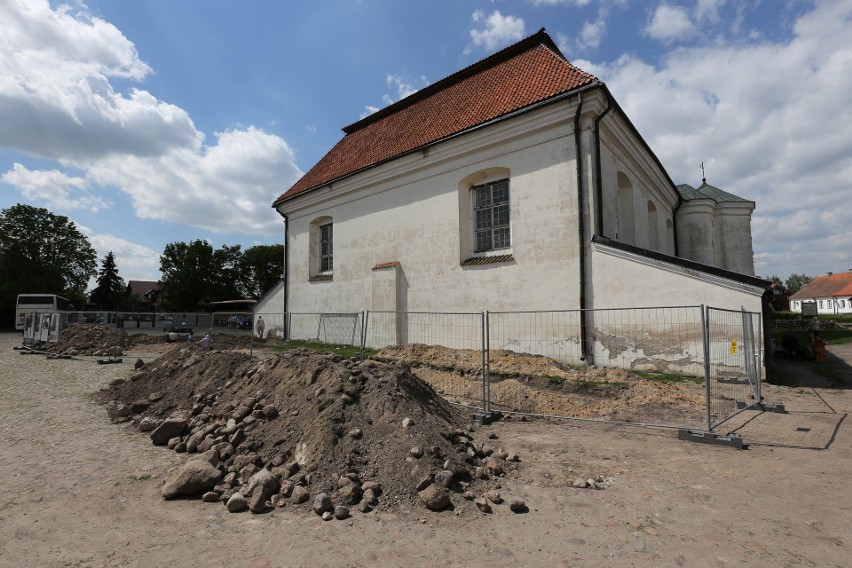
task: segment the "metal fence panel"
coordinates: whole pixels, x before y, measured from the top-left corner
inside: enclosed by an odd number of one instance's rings
[[[568,311],[493,312],[488,312],[489,320],[488,333],[490,350],[504,350],[545,356],[563,364],[582,365],[580,315],[580,310]]]
[[[683,306],[616,309],[586,310],[586,324],[592,331],[590,346],[591,363],[600,366],[609,366],[641,371],[692,376],[703,376],[703,343],[700,306]]]
[[[714,429],[745,408],[760,403],[761,366],[759,354],[762,343],[760,314],[751,312],[730,310],[708,307],[706,320],[708,351],[708,406],[709,430]]]
[[[361,313],[289,313],[289,326],[288,339],[294,340],[313,341],[332,344],[360,346],[361,340]]]

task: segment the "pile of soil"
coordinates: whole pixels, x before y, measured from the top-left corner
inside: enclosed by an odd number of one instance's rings
[[[115,356],[120,356],[134,343],[130,336],[123,330],[114,327],[95,324],[76,324],[66,327],[61,331],[58,343],[39,343],[35,345],[36,349],[58,354],[76,356],[107,356],[111,354]]]
[[[297,486],[308,488],[311,494],[326,493],[335,500],[352,499],[350,481],[381,495],[371,506],[394,510],[419,507],[427,487],[435,486],[449,498],[451,508],[476,498],[498,483],[499,475],[517,466],[518,457],[503,450],[474,442],[470,417],[444,400],[434,389],[413,374],[408,365],[349,359],[299,348],[261,361],[238,351],[206,351],[194,345],[181,344],[126,379],[120,379],[96,395],[113,417],[128,417],[138,428],[156,433],[160,425],[182,415],[187,418],[187,428],[167,441],[177,451],[197,452],[218,451],[214,462],[224,473],[234,474],[215,487],[223,501],[242,488],[259,469],[267,468],[282,481],[281,494],[272,501],[283,505]]]
[[[524,354],[494,349],[490,354],[490,397],[492,409],[582,418],[596,418],[669,424],[688,424],[696,418],[706,403],[703,387],[692,383],[661,383],[634,375],[625,369],[604,367],[577,369],[564,366],[544,356]],[[414,344],[388,347],[375,356],[383,361],[410,361],[414,366],[413,372],[453,403],[482,404],[481,352],[476,350],[459,350],[438,346]]]

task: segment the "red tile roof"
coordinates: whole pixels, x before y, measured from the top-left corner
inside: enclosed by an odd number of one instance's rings
[[[852,295],[852,271],[845,272],[817,277],[789,298],[793,299],[824,298],[839,296]]]
[[[310,170],[286,192],[279,197],[273,205],[320,186],[442,140],[493,120],[579,88],[599,83],[595,77],[575,67],[567,61],[543,29],[537,33],[343,129],[345,136]]]
[[[157,281],[145,281],[131,280],[127,283],[130,289],[130,294],[138,297],[140,303],[147,303],[151,301],[151,299],[145,295],[149,292],[161,292],[161,283]]]
[[[400,262],[396,261],[389,261],[387,262],[379,263],[373,266],[371,270],[375,271],[377,270],[381,270],[385,269],[394,268],[400,265]]]

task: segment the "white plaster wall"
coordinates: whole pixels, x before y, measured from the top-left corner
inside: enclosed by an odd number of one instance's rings
[[[708,200],[695,200],[684,203],[677,212],[676,225],[678,244],[678,256],[708,265],[716,265],[715,244],[716,232],[714,226],[714,201]]]
[[[754,266],[751,227],[751,216],[752,208],[751,204],[743,205],[736,203],[719,203],[716,208],[716,226],[720,234],[718,241],[718,255],[721,262],[717,265],[732,271],[749,275],[754,275]]]
[[[719,308],[738,310],[743,306],[749,311],[761,312],[761,299],[762,291],[750,286],[733,283],[727,285],[712,281],[708,275],[673,266],[669,269],[663,268],[663,263],[647,263],[635,261],[605,253],[605,246],[594,244],[592,257],[593,267],[592,273],[593,307],[598,308],[696,305],[703,304]]]
[[[399,306],[404,311],[458,311],[554,309],[578,306],[576,176],[572,125],[563,105],[563,109],[548,108],[515,120],[445,143],[429,151],[402,158],[301,198],[298,208],[283,204],[289,227],[289,310],[295,312],[359,311],[373,308],[372,266],[382,262],[399,261],[401,276]],[[474,173],[491,168],[507,168],[510,172],[510,192],[512,247],[494,254],[513,254],[515,262],[466,267],[460,266],[460,258],[473,256],[472,251],[462,251],[459,236],[459,182]],[[331,216],[334,224],[334,272],[332,281],[310,282],[310,223],[319,216]]]

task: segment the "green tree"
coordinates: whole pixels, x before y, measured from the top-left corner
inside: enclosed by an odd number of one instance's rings
[[[284,244],[258,245],[247,249],[243,252],[240,273],[240,279],[243,287],[242,292],[245,297],[259,300],[277,284],[282,277],[284,268]]]
[[[113,252],[110,250],[102,262],[100,271],[98,273],[97,284],[90,294],[89,299],[91,303],[98,304],[103,307],[108,306],[116,306],[121,303],[126,298],[127,290],[124,280],[119,276]]]
[[[804,274],[805,273],[800,274],[792,273],[786,280],[784,284],[787,290],[788,295],[792,295],[808,284],[813,278]]]
[[[777,275],[773,275],[766,278],[768,280],[775,284],[783,286],[783,282],[781,278]]]
[[[0,212],[0,313],[2,317],[0,326],[6,327],[12,324],[17,293],[50,293],[63,295],[76,303],[85,298],[85,291],[89,279],[96,274],[96,253],[87,239],[67,217],[56,215],[45,209],[22,204],[17,204]]]
[[[241,258],[240,246],[224,246],[216,251],[206,241],[196,240],[190,243],[178,242],[167,244],[160,258],[160,267],[163,277],[163,304],[166,309],[177,311],[197,311],[205,302],[239,298],[241,288],[239,270]]]

